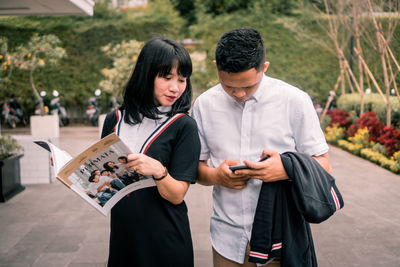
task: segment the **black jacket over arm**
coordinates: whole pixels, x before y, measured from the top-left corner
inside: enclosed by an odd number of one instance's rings
[[[281,155],[284,167],[291,181],[281,181],[262,184],[258,203],[254,219],[250,245],[250,254],[249,261],[264,264],[274,257],[281,256],[281,267],[317,267],[317,262],[309,223],[319,223],[327,219],[343,206],[343,199],[335,184],[334,178],[323,169],[318,162],[311,157],[304,154],[292,152],[287,152]]]

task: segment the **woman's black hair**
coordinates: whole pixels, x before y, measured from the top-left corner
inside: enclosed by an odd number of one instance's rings
[[[115,172],[114,169],[115,168],[116,169],[120,168],[119,167],[115,165],[114,168],[110,167],[108,164],[109,163],[113,163],[112,161],[108,161],[103,164],[103,168],[107,171],[109,171],[113,173]]]
[[[254,68],[258,71],[262,71],[265,60],[265,48],[263,40],[260,34],[257,30],[250,28],[236,28],[222,35],[218,42],[215,55],[216,63],[218,70],[227,72],[236,73],[245,71]]]
[[[91,173],[91,174],[88,180],[89,182],[93,182],[94,179],[96,175],[97,170],[93,170]]]
[[[171,109],[166,116],[172,116],[178,113],[187,113],[190,108],[192,99],[192,88],[190,80],[190,76],[192,72],[192,63],[189,55],[185,48],[176,41],[172,39],[157,37],[150,40],[145,44],[140,53],[137,60],[136,65],[124,91],[124,102],[122,106],[126,112],[126,116],[124,116],[124,121],[129,124],[133,125],[141,122],[144,116],[151,119],[158,119],[161,113],[158,109],[155,99],[154,90],[154,81],[157,76],[161,77],[165,77],[169,75],[172,69],[176,66],[178,75],[185,77],[187,82],[186,87],[180,98],[173,104]]]

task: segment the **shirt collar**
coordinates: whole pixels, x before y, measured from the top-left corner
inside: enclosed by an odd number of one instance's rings
[[[170,106],[158,106],[157,109],[162,113],[169,113],[167,112],[171,111],[172,107]]]
[[[266,87],[265,85],[267,81],[267,76],[263,73],[262,79],[257,89],[253,95],[250,99],[254,99],[258,102],[264,94],[266,89]]]

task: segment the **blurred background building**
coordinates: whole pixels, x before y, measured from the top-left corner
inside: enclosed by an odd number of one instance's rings
[[[4,1],[0,1],[0,15],[77,15],[92,16],[93,14],[94,0],[18,0],[6,1],[2,0]]]
[[[148,4],[148,0],[112,0],[111,3],[111,5],[115,8],[122,8],[120,9],[130,8],[143,7],[147,5]]]

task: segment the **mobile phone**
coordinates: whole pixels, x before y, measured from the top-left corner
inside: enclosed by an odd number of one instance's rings
[[[235,166],[230,166],[229,169],[233,172],[237,170],[247,169],[251,169],[249,166],[245,165],[237,165]]]
[[[235,166],[230,166],[229,169],[233,172],[237,170],[248,169],[252,169],[249,166],[245,165],[237,165]],[[267,155],[259,160],[259,162],[260,162],[264,161],[270,157],[268,154]]]

